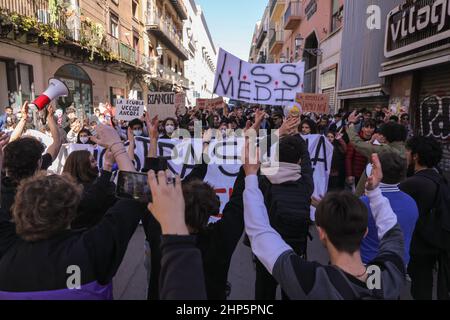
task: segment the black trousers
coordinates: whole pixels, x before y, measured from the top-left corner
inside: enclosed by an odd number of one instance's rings
[[[415,300],[433,300],[433,288],[435,267],[438,266],[437,281],[437,300],[450,300],[450,255],[448,252],[440,252],[439,254],[417,255],[411,255],[410,264],[409,262],[408,271],[412,281],[411,288],[411,294]]]
[[[256,270],[255,293],[255,300],[271,301],[276,300],[276,292],[278,284],[274,278],[267,270],[261,262],[256,258]],[[298,255],[305,255],[306,251],[306,244],[297,244],[295,245],[289,244],[294,250]],[[282,300],[289,300],[288,297],[282,289]]]
[[[408,272],[411,278],[411,291],[412,297],[416,300],[432,300],[433,296],[433,277],[435,268],[438,258],[438,256],[434,254],[428,255],[411,255],[410,261],[408,267]]]

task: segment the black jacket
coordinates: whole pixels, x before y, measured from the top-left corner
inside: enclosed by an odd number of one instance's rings
[[[87,231],[73,230],[66,230],[48,239],[35,242],[29,242],[22,239],[15,233],[15,225],[8,221],[0,221],[0,299],[112,299],[112,289],[110,284],[120,265],[127,249],[128,243],[133,234],[144,212],[144,206],[134,201],[123,200],[116,203],[96,226]],[[77,267],[81,276],[81,288],[77,290],[68,290],[69,277],[73,274],[73,267]]]
[[[243,193],[245,186],[245,174],[242,167],[233,188],[233,193],[229,201],[223,211],[223,218],[216,223],[211,225],[205,230],[197,234],[197,248],[201,250],[205,277],[207,295],[209,300],[226,300],[226,288],[230,263],[234,251],[243,233],[244,228],[243,209]],[[160,229],[155,219],[149,218],[146,223],[146,230],[147,238],[150,243],[153,258],[154,253],[157,257],[159,254],[154,247],[158,242],[155,237],[161,238],[161,234],[156,233]],[[197,179],[204,181],[207,171],[207,166],[204,162],[196,166],[188,176],[183,181],[183,183]],[[146,167],[155,171],[159,170],[157,159],[148,160]],[[154,291],[149,287],[149,296],[154,299],[159,297]],[[150,283],[150,287],[154,288],[155,284]],[[153,280],[156,276],[151,277]],[[152,268],[154,267],[152,260]]]
[[[72,229],[90,228],[97,224],[103,217],[109,208],[110,208],[116,203],[117,199],[115,195],[115,184],[110,181],[112,173],[107,171],[102,170],[101,175],[92,183],[83,185],[84,188],[82,198],[78,210],[78,215],[71,225]]]

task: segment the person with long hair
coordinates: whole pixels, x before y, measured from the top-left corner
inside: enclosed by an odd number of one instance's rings
[[[80,184],[84,187],[82,196],[78,210],[78,214],[71,224],[72,228],[76,229],[81,228],[89,228],[94,226],[99,222],[110,207],[112,207],[117,200],[114,193],[115,187],[111,181],[112,169],[114,162],[114,158],[109,150],[106,152],[102,170],[100,176],[96,159],[89,151],[82,150],[73,152],[68,157],[64,166],[63,173],[69,174]]]

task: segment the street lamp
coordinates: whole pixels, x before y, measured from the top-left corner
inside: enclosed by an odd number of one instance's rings
[[[301,35],[302,34],[298,34],[295,39],[295,46],[298,51],[301,47],[303,43],[304,39]]]
[[[163,54],[163,49],[160,44],[159,44],[157,48],[156,47],[157,54],[160,58]]]

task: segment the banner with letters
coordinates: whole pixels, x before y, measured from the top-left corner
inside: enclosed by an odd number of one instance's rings
[[[244,139],[232,139],[223,141],[211,141],[209,152],[210,162],[205,180],[213,186],[221,200],[221,210],[228,201],[233,190],[233,185],[241,167],[240,157],[242,148],[244,144]],[[202,151],[202,139],[182,140],[172,140],[160,139],[158,143],[158,154],[168,158],[169,169],[183,178],[190,173],[195,164],[195,159],[200,160]],[[326,194],[333,152],[333,147],[325,136],[315,135],[303,136],[307,143],[314,172],[313,176],[315,188],[314,195],[317,197]],[[66,160],[72,151],[81,150],[88,150],[92,152],[97,160],[100,169],[103,165],[103,161],[106,149],[98,146],[95,150],[92,146],[68,144],[63,146],[59,155],[49,170],[55,173],[61,173]],[[142,137],[136,137],[136,144],[134,154],[134,165],[139,172],[143,169],[145,159],[148,155],[149,139]],[[312,217],[314,221],[314,211],[312,211]],[[128,147],[129,143],[124,143]]]
[[[305,62],[277,64],[251,64],[240,59],[220,48],[213,92],[217,95],[249,103],[268,105],[286,106],[295,103],[296,94],[303,92]]]

